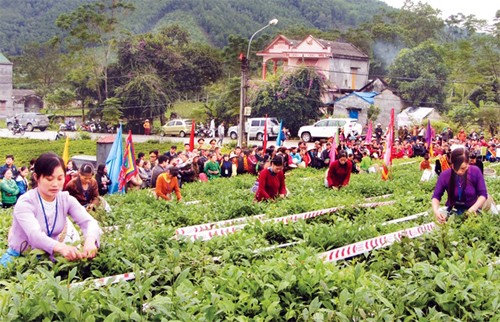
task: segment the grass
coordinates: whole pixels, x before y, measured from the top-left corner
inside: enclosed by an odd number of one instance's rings
[[[170,116],[172,112],[177,114],[179,117],[184,118],[193,118],[196,110],[202,108],[204,103],[200,102],[195,102],[179,101],[174,104],[173,108],[170,112],[170,113],[167,113],[167,117],[171,117]]]
[[[8,154],[13,154],[15,158],[15,164],[18,168],[22,166],[28,166],[31,159],[36,158],[43,153],[50,152],[54,152],[62,156],[64,148],[65,140],[52,141],[21,138],[17,139],[5,138],[0,138],[0,146],[4,147],[0,156],[0,164],[3,164],[3,157]],[[83,154],[86,155],[96,155],[97,144],[95,140],[87,139],[82,139],[78,140],[71,140],[69,147],[70,156]],[[144,143],[134,143],[134,146],[136,155],[141,152],[147,153],[152,150],[159,150],[160,154],[169,150],[171,145],[178,145],[178,143],[167,142],[165,143],[160,143],[157,141],[152,140]]]

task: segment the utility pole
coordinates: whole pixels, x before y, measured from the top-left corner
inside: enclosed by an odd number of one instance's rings
[[[239,57],[241,64],[241,82],[240,105],[239,119],[238,132],[238,147],[242,147],[247,145],[245,133],[245,128],[244,123],[245,125],[244,109],[246,105],[246,100],[247,94],[246,96],[248,85],[247,86],[248,64],[248,59],[242,52]]]
[[[242,53],[240,53],[239,59],[241,63],[241,86],[240,109],[239,117],[238,136],[238,146],[242,147],[247,145],[246,139],[244,131],[244,123],[245,119],[244,114],[244,110],[247,103],[248,76],[249,59],[250,53],[251,43],[256,34],[260,32],[270,26],[278,24],[278,19],[274,18],[266,25],[258,30],[250,37],[246,56]]]

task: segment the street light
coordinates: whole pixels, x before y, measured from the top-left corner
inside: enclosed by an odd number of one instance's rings
[[[278,23],[278,19],[274,18],[274,19],[270,20],[268,24],[255,32],[250,38],[248,45],[247,53],[246,57],[241,57],[241,85],[240,108],[239,116],[238,137],[238,146],[242,147],[245,138],[244,133],[244,108],[246,104],[247,77],[247,75],[249,64],[249,57],[250,53],[251,43],[255,35],[268,27],[272,25],[276,25]]]

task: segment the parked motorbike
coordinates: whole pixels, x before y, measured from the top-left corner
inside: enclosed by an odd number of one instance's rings
[[[195,132],[195,136],[198,137],[211,137],[212,135],[212,131],[208,128],[204,126],[200,125],[196,128]]]
[[[22,125],[18,124],[14,124],[12,128],[12,134],[14,135],[18,134],[23,135],[25,134],[25,129]]]
[[[96,132],[96,124],[95,126],[94,122],[89,121],[85,121],[85,122],[81,124],[80,129],[81,130],[89,132]]]
[[[70,120],[64,123],[60,123],[59,130],[60,131],[76,131],[76,126],[74,122]]]
[[[115,126],[111,125],[106,125],[106,129],[107,133],[112,134],[116,132]]]

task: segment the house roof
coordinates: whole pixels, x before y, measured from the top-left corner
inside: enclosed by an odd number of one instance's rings
[[[266,52],[276,44],[280,40],[284,40],[289,47],[290,45],[289,50],[284,50],[284,52],[288,52],[292,51],[309,38],[315,41],[326,49],[326,48],[330,47],[329,51],[333,57],[347,57],[354,58],[369,59],[369,56],[364,53],[354,45],[346,42],[331,41],[315,38],[314,36],[310,35],[301,40],[291,39],[284,36],[280,34],[272,40],[270,44],[263,50],[257,53],[257,55],[261,55]]]
[[[359,92],[369,91],[372,89],[373,89],[375,83],[378,81],[383,85],[386,89],[389,88],[389,84],[383,79],[379,77],[376,77],[368,82],[368,83],[361,88],[360,87]]]
[[[301,41],[290,39],[281,34],[278,34],[264,49],[258,53],[262,52],[266,52],[276,43],[281,39],[285,41],[289,46],[293,47],[297,45]]]
[[[12,89],[12,94],[14,102],[19,103],[20,103],[30,98],[34,98],[40,101],[42,101],[42,99],[39,95],[38,96],[34,90],[26,89]]]
[[[34,95],[37,96],[36,92],[34,90],[28,89],[13,89],[12,91],[12,95],[18,97],[22,97]]]
[[[0,64],[5,64],[12,65],[12,61],[11,63],[1,52],[0,55]]]
[[[397,123],[399,126],[415,124],[420,124],[425,118],[429,118],[434,111],[434,108],[424,107],[410,107],[407,108],[397,115]]]
[[[414,119],[422,120],[424,119],[430,114],[434,111],[434,108],[424,107],[408,107],[400,113],[400,115],[404,115],[404,114],[408,115]]]
[[[331,47],[331,51],[334,56],[343,56],[363,58],[367,59],[370,57],[364,53],[354,45],[350,43],[334,41],[329,41],[321,39],[317,39],[323,46],[327,47]]]
[[[336,102],[337,102],[352,96],[355,96],[365,101],[370,104],[374,104],[374,98],[380,93],[376,92],[354,92],[350,94],[342,97],[337,100]]]

